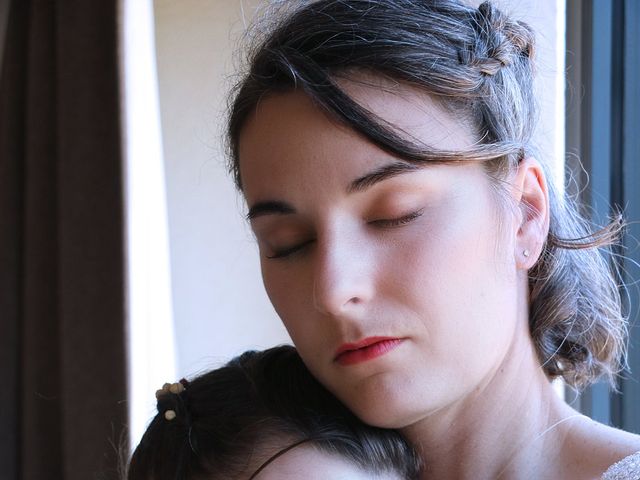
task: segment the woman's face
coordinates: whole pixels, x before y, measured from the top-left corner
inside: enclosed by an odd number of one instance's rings
[[[490,181],[480,165],[432,165],[421,168],[402,162],[326,116],[303,93],[285,93],[263,99],[245,126],[240,139],[240,166],[252,227],[258,240],[264,284],[270,298],[310,371],[365,422],[384,427],[405,427],[438,410],[455,405],[483,387],[500,367],[514,336],[517,289],[514,249],[514,228],[498,203]],[[470,128],[425,96],[408,87],[394,86],[394,92],[347,81],[343,87],[362,104],[392,124],[434,148],[462,150],[476,141]]]

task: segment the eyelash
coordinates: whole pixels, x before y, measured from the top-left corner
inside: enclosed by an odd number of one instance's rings
[[[266,255],[266,259],[280,259],[288,257],[297,252],[315,240],[310,240],[294,246],[280,251],[276,251],[273,255]]]
[[[368,224],[384,228],[393,228],[402,226],[410,223],[420,217],[421,217],[424,212],[424,208],[419,210],[397,218],[391,219],[382,219],[370,221]],[[272,255],[266,255],[266,259],[281,259],[289,257],[298,252],[308,245],[314,242],[316,240],[310,240],[289,248],[276,252]]]
[[[400,217],[392,219],[385,219],[375,220],[368,223],[378,226],[387,228],[391,228],[401,226],[410,223],[423,215],[424,211],[424,208],[416,211]]]

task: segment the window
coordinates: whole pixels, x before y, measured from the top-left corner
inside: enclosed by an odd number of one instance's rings
[[[640,92],[637,79],[640,74],[640,57],[636,49],[640,41],[640,3],[634,0],[574,0],[567,3],[567,57],[568,79],[566,145],[568,156],[568,172],[576,178],[584,201],[593,208],[593,221],[604,223],[612,208],[623,208],[628,221],[640,219],[640,191],[637,187],[640,176]],[[620,381],[620,394],[611,393],[605,384],[594,385],[577,399],[577,408],[596,420],[640,434],[640,382],[636,379],[640,368],[640,293],[637,282],[640,277],[640,249],[637,242],[640,237],[640,225],[631,222],[624,239],[623,257],[618,259],[623,283],[627,285],[625,310],[629,316],[630,336],[628,361],[631,372],[636,376],[635,381],[627,370]],[[583,163],[584,171],[580,170],[575,161],[576,155]]]

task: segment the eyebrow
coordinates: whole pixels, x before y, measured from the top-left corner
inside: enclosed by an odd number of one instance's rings
[[[381,167],[351,182],[347,190],[349,194],[363,191],[378,183],[393,177],[420,169],[420,167],[413,164],[401,162],[395,162]]]
[[[246,217],[249,221],[261,216],[273,214],[292,214],[297,212],[290,204],[280,201],[266,201],[257,203],[251,207]]]
[[[420,166],[402,162],[395,162],[390,164],[380,167],[356,179],[350,183],[347,189],[347,193],[350,194],[363,191],[380,182],[405,173],[419,170]],[[257,203],[250,207],[249,211],[246,217],[249,221],[261,216],[270,215],[279,215],[296,214],[296,209],[288,203],[281,201],[265,201]]]

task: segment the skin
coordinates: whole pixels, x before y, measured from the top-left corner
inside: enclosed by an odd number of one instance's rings
[[[354,191],[353,182],[399,161],[326,116],[303,93],[295,92],[265,98],[245,125],[240,140],[240,163],[246,201],[255,214],[250,221],[259,244],[264,284],[272,302],[310,371],[366,423],[400,429],[425,456],[425,478],[539,478],[597,478],[610,464],[640,448],[638,438],[597,424],[578,414],[557,397],[540,366],[529,335],[527,271],[539,257],[548,229],[548,195],[543,171],[535,159],[524,159],[505,185],[511,208],[503,206],[481,164],[431,165],[394,176]],[[471,128],[412,87],[369,81],[343,82],[343,86],[355,99],[403,131],[438,149],[462,150],[477,140]],[[398,339],[395,348],[373,359],[348,366],[335,360],[338,347],[376,335]]]
[[[306,480],[402,480],[401,476],[393,472],[389,472],[377,474],[372,472],[365,471],[340,455],[331,455],[308,445],[297,447],[277,458],[255,477],[255,480],[298,480],[302,478]]]

